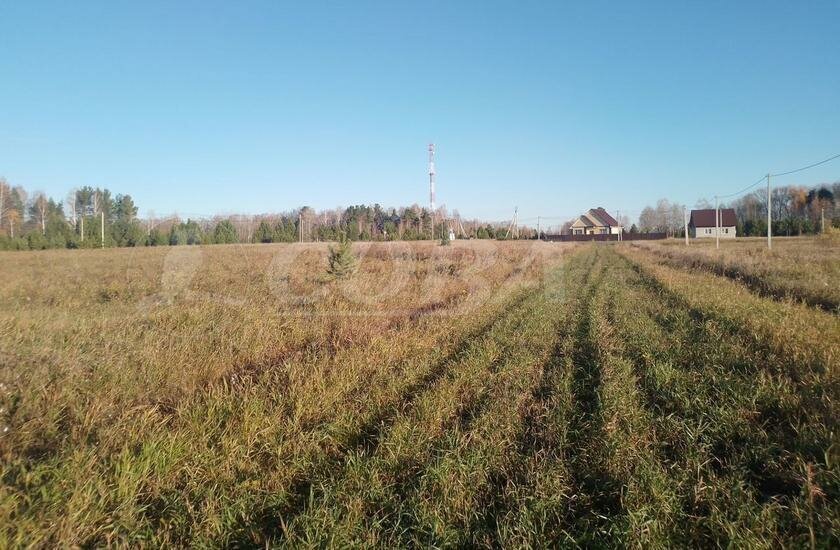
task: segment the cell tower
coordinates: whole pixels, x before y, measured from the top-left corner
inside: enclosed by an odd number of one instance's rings
[[[430,209],[433,213],[435,209],[435,178],[434,155],[434,149],[435,147],[433,143],[430,143],[428,147],[429,155],[429,175],[430,197]]]

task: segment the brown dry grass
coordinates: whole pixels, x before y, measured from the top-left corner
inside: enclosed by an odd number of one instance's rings
[[[833,312],[761,292],[740,280],[665,256],[674,247],[591,244],[460,242],[446,248],[431,243],[356,245],[360,270],[346,282],[327,279],[325,245],[274,245],[0,254],[0,426],[9,429],[0,435],[0,547],[27,546],[470,546],[762,547],[836,545],[840,522],[840,466],[836,425],[839,390],[840,320]],[[795,263],[780,244],[781,264]]]
[[[798,300],[836,313],[840,311],[840,240],[836,233],[818,237],[774,237],[772,250],[767,249],[766,240],[758,238],[740,238],[736,240],[722,240],[720,250],[716,249],[714,239],[694,239],[687,248],[682,241],[648,242],[637,245],[656,253],[669,265],[709,271],[738,280],[758,292],[769,296]]]
[[[4,463],[0,513],[6,526],[17,524],[13,541],[78,543],[105,540],[143,525],[141,508],[132,510],[129,518],[120,518],[127,501],[149,503],[181,485],[178,470],[204,466],[230,475],[251,457],[258,440],[267,436],[283,442],[263,460],[291,462],[259,487],[283,493],[312,466],[311,461],[339,451],[361,427],[398,402],[402,393],[469,332],[475,330],[522,288],[538,285],[547,267],[557,262],[567,246],[543,244],[480,242],[441,247],[431,243],[355,245],[361,260],[358,273],[348,282],[329,282],[325,277],[326,245],[259,245],[44,252],[3,255],[0,282],[0,378],[2,397],[0,452]],[[206,422],[231,422],[221,430],[239,442],[208,447]],[[151,445],[149,461],[162,460],[154,466],[132,459]],[[31,499],[30,490],[41,486],[44,498]],[[207,526],[196,528],[196,533],[217,531]],[[199,508],[194,519],[213,512]],[[114,495],[113,487],[129,484]]]

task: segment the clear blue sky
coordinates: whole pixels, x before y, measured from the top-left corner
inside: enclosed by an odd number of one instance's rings
[[[426,144],[435,140],[438,148],[438,201],[467,215],[504,220],[518,204],[521,216],[569,216],[595,205],[635,212],[661,197],[688,204],[746,186],[766,172],[794,168],[840,152],[840,2],[670,2],[649,3],[537,2],[67,2],[7,1],[0,3],[0,173],[12,183],[61,197],[73,186],[102,186],[134,196],[143,213],[273,212],[308,205],[318,208],[376,202],[390,206],[427,202]],[[811,184],[840,179],[840,160],[779,182]]]

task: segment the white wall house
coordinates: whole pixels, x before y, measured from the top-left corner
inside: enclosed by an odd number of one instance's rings
[[[691,238],[715,238],[717,234],[717,225],[715,222],[715,209],[703,209],[699,210],[692,210],[689,225],[689,234]],[[737,220],[734,209],[727,208],[725,209],[720,209],[720,238],[736,238],[736,232]]]

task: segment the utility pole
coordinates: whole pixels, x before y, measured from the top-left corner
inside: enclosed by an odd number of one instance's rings
[[[428,147],[429,157],[429,201],[431,220],[431,238],[435,240],[435,224],[436,220],[435,209],[436,208],[435,201],[435,174],[436,176],[434,161],[435,147],[434,143],[430,143]]]
[[[302,237],[302,213],[299,213],[299,242],[301,243],[303,242]]]
[[[619,224],[620,226],[620,210],[617,210],[616,212],[617,216],[616,217]],[[621,240],[621,236],[619,232],[617,239],[619,241]],[[612,233],[611,232],[611,228],[608,228],[608,232]]]
[[[515,210],[514,217],[513,226],[515,237],[517,240],[519,238],[518,219],[518,207],[516,207]]]
[[[719,249],[719,235],[720,231],[719,207],[718,197],[715,195],[715,220],[716,224],[715,228],[716,244],[716,248]]]
[[[685,206],[683,207],[684,215],[684,225],[685,243],[687,247],[689,244],[688,225],[687,210]]]
[[[825,228],[824,211],[824,207],[821,207],[821,234],[824,234],[825,232]]]
[[[537,239],[538,241],[541,240],[540,237],[540,222],[541,220],[539,215],[537,218],[538,223],[537,226]]]
[[[429,157],[429,186],[430,208],[431,213],[435,211],[435,168],[434,161],[435,147],[434,143],[430,143],[428,147]]]
[[[84,211],[82,211],[82,215],[80,218],[80,242],[84,242]]]
[[[510,234],[513,229],[514,231],[517,223],[518,210],[518,207],[515,207],[515,211],[510,225],[506,233],[505,238],[507,239]]]
[[[105,226],[104,211],[102,211],[101,214],[101,248],[104,249],[105,247]]]
[[[618,228],[619,229],[617,241],[622,241],[622,237],[623,229],[621,225],[621,221],[620,210],[617,210],[617,214]]]
[[[768,172],[767,177],[767,238],[768,250],[772,249],[771,237],[772,233],[771,202],[770,175]]]

